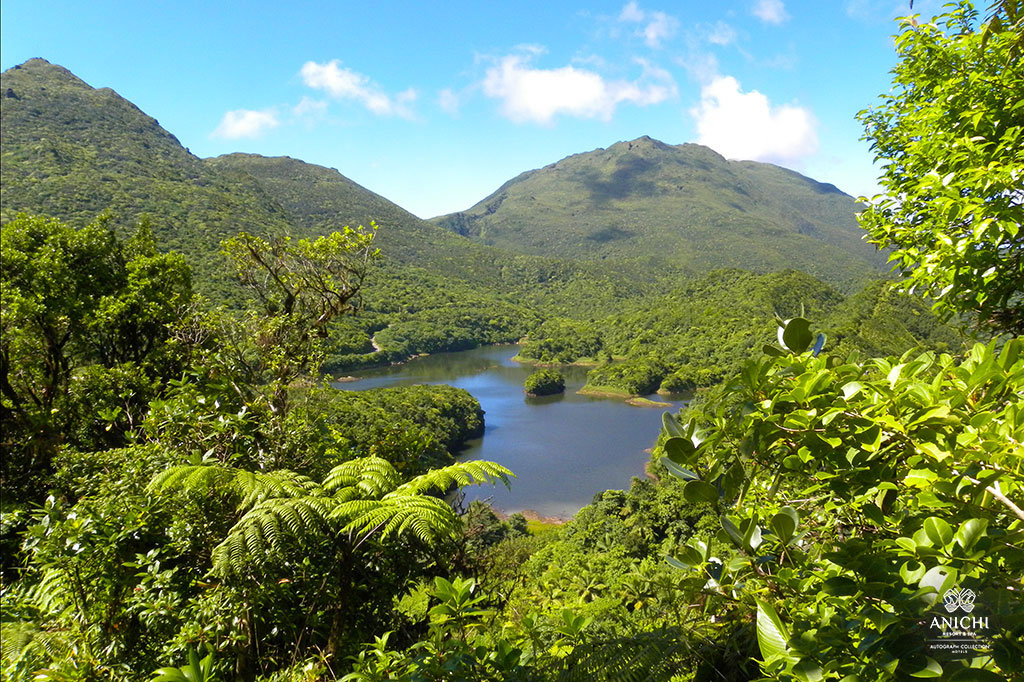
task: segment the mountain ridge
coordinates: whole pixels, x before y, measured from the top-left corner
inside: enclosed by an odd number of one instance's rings
[[[697,275],[719,268],[735,267],[760,272],[797,268],[846,288],[881,271],[866,251],[852,215],[853,201],[831,186],[772,165],[728,161],[709,148],[694,144],[670,145],[646,136],[571,156],[515,176],[467,211],[426,221],[333,170],[296,159],[236,153],[202,160],[183,147],[174,135],[111,88],[93,88],[64,67],[36,58],[2,73],[4,176],[0,216],[5,222],[21,211],[43,213],[81,225],[108,211],[116,228],[130,230],[142,214],[149,214],[160,245],[187,253],[204,279],[225,279],[217,257],[221,240],[242,231],[310,237],[374,220],[381,225],[377,241],[390,259],[473,281],[508,281],[514,289],[517,277],[549,286],[582,273],[650,283],[660,278]],[[770,198],[771,194],[800,199],[791,206]]]
[[[709,148],[691,143],[673,146],[646,136],[562,158],[557,162],[519,174],[467,210],[433,218],[431,222],[483,243],[521,252],[581,260],[657,254],[659,263],[696,274],[721,267],[741,267],[761,271],[793,267],[842,284],[858,281],[865,273],[881,274],[882,259],[871,246],[864,244],[855,218],[856,202],[834,186],[775,165],[746,161],[729,161]],[[733,246],[740,256],[726,254]]]

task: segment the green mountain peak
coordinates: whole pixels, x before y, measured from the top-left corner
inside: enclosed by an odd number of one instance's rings
[[[545,167],[520,174],[466,211],[434,218],[432,222],[483,243],[523,253],[582,260],[639,259],[651,265],[698,273],[722,267],[735,267],[763,272],[793,267],[846,287],[882,269],[882,259],[863,240],[855,218],[856,202],[834,187],[771,164],[727,160],[712,149],[696,144],[671,145],[645,136],[567,157]]]

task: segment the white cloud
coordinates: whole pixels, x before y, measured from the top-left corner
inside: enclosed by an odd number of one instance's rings
[[[488,69],[482,85],[486,96],[502,100],[501,112],[512,121],[551,124],[554,117],[559,114],[583,118],[611,119],[617,106],[625,101],[644,107],[661,102],[677,94],[676,84],[668,72],[638,60],[643,69],[643,76],[636,81],[609,81],[593,71],[569,66],[553,69],[537,69],[530,65],[530,55],[510,55],[499,60],[497,64]]]
[[[818,147],[815,119],[808,109],[791,105],[773,106],[765,95],[757,91],[742,92],[739,82],[731,76],[718,76],[701,89],[701,104],[690,111],[696,123],[699,143],[709,146],[728,158],[780,162],[794,162],[815,153]]]
[[[259,137],[268,130],[280,125],[276,115],[272,110],[257,111],[240,109],[226,112],[217,128],[211,133],[211,137],[229,139],[252,138]]]
[[[645,15],[643,11],[639,9],[638,5],[634,0],[623,7],[619,17],[620,21],[629,22],[643,22]]]
[[[307,96],[303,96],[298,104],[293,107],[292,111],[295,116],[304,117],[318,117],[325,114],[328,106],[326,101],[313,99]]]
[[[737,37],[736,31],[728,24],[722,21],[718,21],[713,25],[707,28],[706,38],[710,43],[722,46],[728,45],[735,41]]]
[[[451,115],[456,115],[460,109],[461,103],[459,96],[449,88],[445,88],[438,92],[438,104],[443,111]]]
[[[717,57],[711,53],[694,50],[689,55],[678,57],[674,60],[675,63],[687,70],[691,77],[701,84],[706,84],[711,82],[720,72],[719,63]]]
[[[308,87],[323,90],[336,99],[351,99],[357,101],[374,114],[383,115],[395,115],[411,119],[413,115],[408,105],[415,101],[417,94],[415,90],[411,88],[393,97],[386,93],[366,76],[341,66],[340,61],[336,59],[323,64],[310,61],[305,63],[300,72],[304,82]]]
[[[627,23],[638,23],[645,24],[638,33],[644,37],[645,42],[649,47],[656,48],[661,46],[662,42],[674,36],[679,27],[679,20],[663,12],[642,10],[634,0],[624,6],[619,16],[619,21]]]
[[[782,0],[758,0],[752,11],[752,13],[764,22],[778,25],[786,21],[789,17],[786,11]]]

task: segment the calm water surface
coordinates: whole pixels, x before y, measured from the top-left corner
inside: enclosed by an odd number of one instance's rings
[[[511,361],[517,350],[517,346],[492,346],[463,352],[438,354],[393,367],[355,372],[358,381],[336,384],[343,391],[416,384],[446,384],[467,390],[479,401],[485,413],[485,434],[460,453],[459,460],[488,459],[506,466],[516,474],[509,490],[501,486],[474,486],[466,489],[467,499],[485,499],[504,512],[532,510],[543,516],[570,517],[602,490],[627,488],[633,476],[643,476],[649,449],[657,439],[663,411],[680,407],[683,401],[673,401],[674,408],[637,408],[617,399],[595,398],[575,394],[585,384],[586,368],[571,367],[561,368],[566,380],[566,394],[541,398],[526,398],[522,384],[534,368]]]

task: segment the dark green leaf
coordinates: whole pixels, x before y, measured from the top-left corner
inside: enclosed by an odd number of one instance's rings
[[[709,483],[698,480],[694,480],[686,483],[683,491],[685,499],[689,502],[695,504],[704,502],[713,503],[717,501],[719,497],[719,493],[717,487]]]

